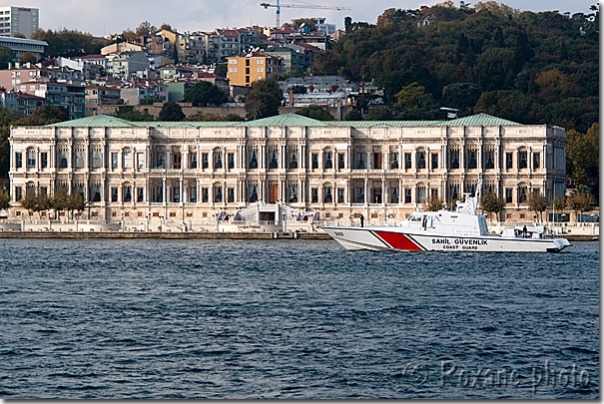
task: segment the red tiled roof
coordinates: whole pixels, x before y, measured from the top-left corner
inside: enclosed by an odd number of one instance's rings
[[[217,29],[216,32],[224,36],[239,36],[239,34],[237,30],[227,30]]]

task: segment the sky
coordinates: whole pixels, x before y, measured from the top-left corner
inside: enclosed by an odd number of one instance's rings
[[[119,33],[129,28],[134,30],[141,22],[147,21],[156,26],[167,23],[180,32],[197,31],[212,31],[217,28],[229,28],[255,25],[262,26],[275,26],[275,8],[266,9],[260,6],[260,2],[275,4],[276,0],[86,0],[18,0],[12,1],[0,0],[0,6],[12,6],[40,8],[40,28],[55,30],[64,28],[75,29],[98,36],[113,33]],[[424,5],[431,6],[444,0],[409,0],[405,1],[385,0],[304,0],[304,3],[316,5],[349,7],[350,10],[332,10],[291,8],[281,7],[281,24],[302,17],[325,17],[328,23],[336,24],[337,28],[343,28],[344,17],[350,16],[354,22],[375,23],[384,10],[391,8],[416,9]],[[523,11],[550,11],[590,13],[590,5],[598,3],[594,0],[505,0],[498,2]],[[301,0],[282,0],[281,4],[302,4]],[[466,0],[467,3],[473,4],[477,1]],[[459,0],[454,0],[455,5],[459,6]]]

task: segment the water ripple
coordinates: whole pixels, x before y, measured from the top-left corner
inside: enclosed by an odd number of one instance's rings
[[[21,399],[145,398],[150,399],[283,398],[287,399],[418,398],[438,399],[599,398],[599,244],[578,242],[565,254],[473,254],[345,252],[334,242],[157,240],[4,240],[0,241],[0,398]]]

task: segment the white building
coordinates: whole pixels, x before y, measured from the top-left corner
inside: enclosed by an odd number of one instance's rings
[[[564,129],[545,125],[524,125],[482,114],[446,121],[394,121],[322,122],[296,115],[283,115],[247,122],[130,122],[107,116],[96,116],[39,127],[12,127],[10,139],[10,183],[13,207],[11,216],[19,216],[19,200],[28,192],[52,193],[59,187],[83,193],[90,202],[90,209],[83,214],[95,219],[112,220],[154,217],[185,221],[217,217],[224,212],[243,211],[260,203],[285,204],[301,212],[312,212],[322,220],[336,220],[362,214],[370,221],[404,219],[430,199],[437,198],[449,203],[474,190],[479,179],[484,183],[483,193],[492,192],[506,199],[505,215],[508,220],[522,220],[533,216],[527,208],[527,198],[531,192],[541,192],[550,199],[565,192],[566,135]]]
[[[0,37],[0,46],[5,46],[11,49],[15,54],[15,62],[19,61],[23,55],[27,52],[31,52],[39,61],[44,53],[45,47],[48,46],[48,43],[44,41],[9,37]]]
[[[39,28],[39,9],[35,8],[32,8],[9,6],[0,7],[0,36],[5,37],[13,37],[17,34],[21,34],[28,38]]]

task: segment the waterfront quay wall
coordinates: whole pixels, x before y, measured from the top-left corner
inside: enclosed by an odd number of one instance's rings
[[[163,232],[85,232],[43,231],[35,231],[0,231],[0,239],[26,238],[31,239],[139,239],[180,239],[231,240],[268,240],[275,239],[274,233],[248,233],[214,232],[185,232],[181,233]],[[297,233],[297,239],[302,240],[329,240],[332,238],[325,233]],[[292,238],[276,238],[279,240],[294,239]]]

